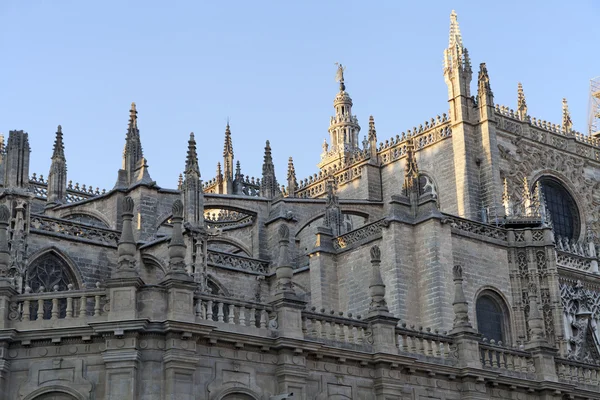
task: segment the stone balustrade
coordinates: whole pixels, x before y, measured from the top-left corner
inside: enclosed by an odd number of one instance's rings
[[[412,328],[408,328],[403,324],[396,328],[396,344],[399,352],[415,355],[440,358],[454,361],[457,357],[456,350],[451,337],[447,336],[445,332],[441,334],[436,331],[432,332],[430,328],[416,330]]]
[[[11,299],[8,319],[15,322],[32,323],[38,324],[42,320],[64,320],[78,323],[73,320],[81,320],[86,321],[93,319],[101,321],[105,319],[107,314],[107,290],[100,288],[98,284],[95,289],[87,289],[75,290],[70,289],[59,291],[57,286],[52,291],[46,292],[43,287],[36,293],[31,293],[30,288],[26,288],[26,292],[15,296]]]
[[[510,348],[502,346],[501,342],[496,343],[493,340],[487,343],[485,341],[480,343],[479,346],[482,368],[489,368],[511,373],[534,373],[535,371],[534,361],[530,353],[517,349]]]
[[[556,246],[556,261],[558,266],[580,270],[593,273],[598,273],[598,266],[597,255],[595,245],[593,242],[580,241],[576,242],[567,238],[556,236],[555,240]]]
[[[69,181],[66,190],[66,203],[73,203],[89,199],[106,193],[105,189],[100,190],[97,186],[95,190],[92,185],[87,186],[84,184],[80,186],[78,182],[73,185],[72,181]],[[48,192],[47,187],[48,183],[40,173],[39,177],[36,173],[33,173],[29,180],[29,185],[35,196],[41,199],[47,199]]]
[[[43,215],[31,214],[31,227],[32,231],[40,233],[48,233],[75,238],[73,239],[88,241],[112,247],[116,247],[120,236],[120,232],[92,226],[50,217]]]
[[[263,304],[243,301],[236,299],[215,296],[204,294],[195,296],[195,304],[194,306],[197,322],[208,321],[238,326],[273,330],[277,328],[276,314],[273,311],[271,306]]]
[[[333,239],[333,247],[337,250],[342,250],[356,243],[362,243],[369,240],[381,237],[382,228],[388,224],[384,218],[365,225],[352,231],[348,232]]]
[[[249,272],[263,275],[269,273],[269,262],[238,255],[210,250],[207,254],[207,261],[208,265]]]
[[[600,365],[595,365],[586,364],[564,359],[555,358],[556,373],[560,381],[579,385],[583,384],[593,386],[598,390],[598,385],[600,385]]]
[[[334,342],[352,345],[369,345],[373,344],[372,333],[370,329],[369,324],[361,320],[359,316],[353,319],[351,314],[344,318],[341,312],[337,316],[333,310],[327,315],[323,309],[317,313],[313,306],[312,311],[302,311],[302,330],[305,338],[311,340],[330,343]]]

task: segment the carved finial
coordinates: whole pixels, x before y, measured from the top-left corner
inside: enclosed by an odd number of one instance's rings
[[[127,213],[128,214],[132,214],[134,209],[134,202],[132,198],[133,197],[127,196],[123,199],[123,214]]]
[[[573,125],[566,98],[562,98],[562,125],[563,131],[564,133],[568,133],[572,132],[572,125]]]
[[[460,265],[455,265],[453,268],[453,278],[456,280],[462,280],[463,278],[463,273],[462,266]]]
[[[186,158],[185,169],[184,173],[187,175],[190,174],[196,174],[200,177],[199,163],[197,154],[195,137],[193,132],[191,132],[188,142],[188,149]]]
[[[281,240],[289,241],[289,229],[287,225],[281,225],[278,229],[278,231],[280,239]]]
[[[478,94],[480,97],[486,95],[484,96],[492,97],[493,95],[491,88],[489,75],[487,70],[486,63],[480,63],[480,68],[478,78]]]
[[[459,47],[461,50],[463,47],[462,38],[457,18],[457,13],[452,9],[450,16],[450,24],[449,45],[449,49],[452,49],[454,47]]]
[[[345,67],[340,63],[335,62],[337,63],[334,64],[338,67],[337,68],[335,80],[340,83],[340,91],[345,91],[344,74]]]
[[[377,136],[375,126],[374,118],[372,115],[369,117],[369,121],[368,140],[371,142],[377,142]]]
[[[231,134],[229,122],[228,120],[226,127],[225,134],[224,148],[223,152],[223,156],[226,157],[229,155],[233,158],[234,153],[233,150]]]
[[[370,252],[371,262],[380,262],[381,260],[381,252],[380,248],[376,245],[375,245],[371,247]]]
[[[183,204],[181,200],[180,199],[176,199],[173,204],[172,207],[172,211],[173,217],[177,217],[179,218],[183,217]]]
[[[518,95],[517,112],[519,119],[524,120],[526,119],[527,115],[527,106],[525,97],[522,84],[519,81],[518,86]]]

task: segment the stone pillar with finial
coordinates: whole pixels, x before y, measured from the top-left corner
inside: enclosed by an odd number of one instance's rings
[[[369,287],[369,292],[371,301],[365,321],[369,323],[373,336],[373,344],[375,352],[397,354],[398,350],[396,346],[396,335],[395,328],[399,320],[390,313],[385,298],[385,285],[382,278],[380,269],[381,259],[381,250],[376,244],[370,248],[371,265],[372,271]]]
[[[482,337],[471,325],[468,314],[468,303],[464,294],[463,281],[463,269],[461,265],[455,265],[452,270],[455,288],[453,305],[454,315],[453,329],[449,332],[454,338],[457,349],[459,363],[462,367],[481,368],[481,363],[479,354],[479,341]]]
[[[196,285],[192,277],[188,274],[185,262],[186,246],[183,234],[183,211],[184,207],[181,199],[174,200],[172,208],[172,219],[173,229],[171,239],[168,246],[169,261],[167,274],[160,284],[167,289],[168,295],[167,319],[172,320],[191,322],[195,322],[195,315],[193,311],[194,293]]]
[[[289,254],[289,229],[287,225],[281,225],[278,230],[279,238],[279,255],[278,264],[276,268],[276,287],[271,301],[277,313],[278,334],[282,336],[302,339],[303,335],[301,325],[301,310],[305,308],[306,302],[298,298],[293,288],[293,270],[291,266]]]
[[[8,276],[8,272],[10,264],[10,256],[8,240],[8,227],[10,215],[10,211],[6,205],[2,204],[0,207],[0,329],[7,327],[10,301],[11,297],[17,294],[16,290],[13,283]]]
[[[557,350],[549,344],[545,336],[544,323],[543,318],[540,312],[537,300],[538,296],[538,290],[537,286],[534,282],[530,282],[528,287],[529,291],[528,297],[530,312],[527,320],[529,327],[529,340],[525,347],[526,350],[531,352],[535,369],[535,373],[539,380],[556,382],[558,378],[556,374],[555,363],[554,357],[557,355]]]
[[[137,252],[132,223],[134,207],[135,205],[133,200],[130,196],[126,196],[122,202],[122,230],[117,250],[118,256],[117,265],[106,284],[109,290],[110,305],[109,320],[125,320],[136,319],[138,314],[137,299],[137,291],[144,283],[140,276],[137,266]]]

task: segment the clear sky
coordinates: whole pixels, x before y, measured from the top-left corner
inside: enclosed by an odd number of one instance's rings
[[[174,188],[184,165],[189,132],[196,133],[203,180],[214,178],[217,161],[222,159],[224,127],[230,117],[235,156],[246,175],[260,176],[265,139],[270,139],[279,183],[285,183],[288,156],[294,156],[298,180],[316,172],[336,93],[335,61],[346,65],[346,88],[354,102],[354,111],[362,127],[361,136],[367,132],[369,115],[374,115],[380,142],[448,110],[447,92],[442,73],[442,53],[448,42],[449,14],[455,8],[465,44],[473,61],[475,91],[478,63],[486,61],[496,102],[516,108],[517,83],[522,81],[531,116],[561,123],[561,98],[568,98],[575,130],[586,132],[589,79],[600,75],[597,26],[600,20],[600,1],[322,1],[162,1],[0,0],[0,133],[19,128],[29,132],[32,158],[30,171],[47,176],[56,126],[63,126],[69,180],[108,189],[113,187],[120,167],[130,103],[136,101],[142,142],[152,178],[162,187]]]

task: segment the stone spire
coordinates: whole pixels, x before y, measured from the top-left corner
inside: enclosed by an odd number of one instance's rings
[[[222,194],[223,192],[223,183],[224,177],[222,172],[221,163],[217,162],[216,176],[215,181],[216,179],[217,193]]]
[[[456,13],[453,9],[450,16],[450,22],[449,43],[448,48],[444,50],[444,76],[448,89],[450,104],[450,114],[451,120],[457,122],[469,119],[469,110],[471,103],[470,85],[472,78],[472,70],[468,50],[464,47]]]
[[[66,201],[67,178],[67,171],[66,160],[64,152],[63,135],[61,125],[58,125],[54,145],[51,165],[48,177],[48,188],[47,207],[51,207],[55,205],[61,204]]]
[[[528,182],[527,177],[523,177],[523,182],[522,203],[524,209],[521,211],[523,212],[525,216],[532,216],[533,212],[532,196],[530,191]]]
[[[223,192],[227,194],[233,193],[233,189],[234,171],[233,172],[234,165],[233,161],[234,159],[234,155],[231,134],[229,122],[227,122],[225,133],[225,137],[223,155],[224,179]]]
[[[185,264],[186,246],[184,239],[182,226],[184,206],[180,199],[174,201],[172,208],[172,222],[173,226],[172,235],[168,247],[169,262],[167,276],[170,277],[176,277],[180,279],[187,280],[191,279],[187,273]]]
[[[280,191],[275,175],[274,165],[272,160],[270,143],[267,139],[266,143],[264,155],[264,160],[262,168],[262,177],[260,185],[260,192],[262,197],[269,198],[274,198]]]
[[[503,204],[505,210],[505,214],[508,218],[509,217],[513,216],[514,212],[513,205],[511,198],[508,191],[508,185],[506,177],[504,180],[503,189],[503,194],[502,198]]]
[[[404,179],[403,187],[402,188],[405,196],[410,197],[411,193],[415,193],[418,197],[419,193],[419,173],[414,150],[414,141],[412,138],[408,140],[406,147],[406,159]]]
[[[359,145],[359,136],[360,128],[357,117],[352,114],[353,101],[346,91],[344,76],[345,67],[338,63],[336,79],[339,83],[340,90],[334,100],[335,115],[331,117],[329,130],[330,138],[330,145],[324,147],[324,151],[319,167],[323,168],[333,162],[337,162],[340,158],[347,159],[360,150]]]
[[[376,244],[370,248],[370,253],[372,268],[372,272],[369,287],[371,302],[369,308],[369,314],[378,313],[380,312],[389,313],[389,309],[385,300],[385,285],[382,278],[380,269],[381,257],[381,250]]]
[[[118,258],[116,271],[113,275],[113,278],[132,277],[137,275],[136,266],[136,243],[134,238],[132,221],[134,214],[134,201],[129,195],[123,199],[122,207],[122,230],[120,239],[118,245]]]
[[[10,255],[8,239],[8,227],[10,215],[10,211],[6,205],[2,204],[0,207],[0,282],[8,280],[8,272],[10,264]]]
[[[527,111],[528,111],[524,92],[522,84],[519,81],[518,86],[518,91],[517,114],[520,120],[526,120],[527,116]]]
[[[184,209],[184,221],[194,226],[204,226],[204,221],[203,215],[204,207],[204,199],[201,180],[200,169],[199,169],[195,138],[192,131],[188,143],[188,148],[185,166],[184,177],[181,187]]]
[[[566,98],[562,98],[562,128],[564,133],[568,134],[572,132],[572,127],[573,125]]]
[[[485,105],[493,107],[493,93],[491,89],[490,80],[488,73],[487,68],[485,63],[481,63],[479,72],[478,77],[478,103],[479,107],[483,107]]]
[[[377,135],[375,126],[374,117],[371,115],[369,118],[369,127],[368,136],[369,150],[371,158],[372,159],[376,159],[377,155]]]
[[[143,157],[143,153],[138,125],[136,105],[132,102],[131,106],[128,127],[126,137],[126,141],[123,153],[122,169],[119,174],[119,178],[117,186],[123,186],[128,187],[138,183],[149,184],[153,183],[148,172],[147,160]]]
[[[469,320],[468,313],[468,303],[467,303],[463,288],[463,275],[462,266],[456,264],[453,268],[453,277],[455,288],[453,306],[455,316],[453,326],[453,331],[466,329],[469,330],[473,328]]]
[[[295,168],[293,162],[293,158],[289,157],[288,163],[287,180],[288,184],[287,188],[288,196],[291,197],[295,197],[296,192],[298,185],[296,177]]]
[[[28,133],[22,131],[10,131],[6,147],[6,155],[4,161],[5,169],[4,188],[16,188],[27,189],[29,185],[29,174],[30,148],[28,140]]]

